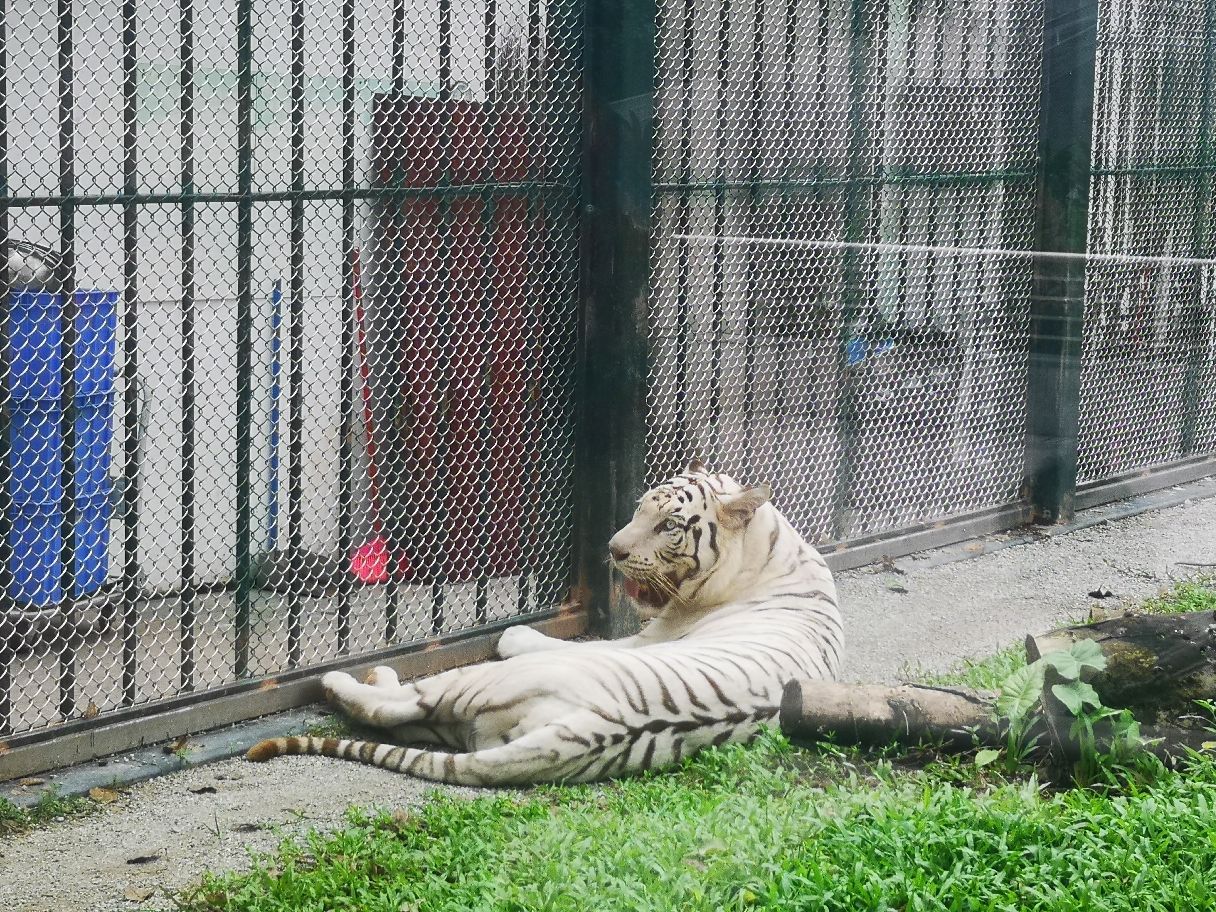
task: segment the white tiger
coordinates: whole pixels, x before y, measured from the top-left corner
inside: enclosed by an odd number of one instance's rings
[[[612,537],[609,547],[613,565],[624,575],[627,593],[655,616],[638,634],[614,641],[571,644],[521,626],[507,629],[496,648],[505,660],[460,668],[410,683],[400,683],[392,669],[377,667],[363,684],[342,672],[326,673],[321,683],[329,702],[360,722],[389,729],[397,741],[438,743],[451,750],[425,749],[345,739],[296,737],[266,740],[249,750],[248,759],[260,762],[282,754],[317,754],[355,760],[436,781],[474,785],[591,781],[669,765],[705,746],[751,738],[760,725],[775,722],[785,682],[793,678],[835,678],[844,640],[833,580],[822,558],[771,504],[767,485],[743,489],[726,475],[712,474],[696,459],[684,473],[643,495],[632,521]]]

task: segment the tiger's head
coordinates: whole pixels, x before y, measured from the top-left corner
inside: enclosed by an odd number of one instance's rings
[[[693,605],[708,579],[722,568],[738,561],[743,535],[758,510],[769,502],[772,492],[766,484],[745,488],[724,474],[711,474],[700,460],[694,459],[684,472],[643,495],[630,523],[616,533],[608,543],[612,565],[625,576],[625,590],[649,616],[670,605]]]

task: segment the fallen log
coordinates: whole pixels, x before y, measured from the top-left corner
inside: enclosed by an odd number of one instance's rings
[[[906,684],[895,686],[845,684],[831,681],[795,681],[788,682],[784,691],[780,714],[780,726],[787,734],[816,742],[831,737],[839,743],[872,747],[892,744],[940,743],[962,751],[974,746],[978,737],[983,744],[1000,739],[1000,725],[993,720],[992,707],[995,695],[961,689]]]
[[[1130,613],[1096,623],[1060,628],[1038,636],[1027,636],[1025,644],[1028,663],[1050,652],[1065,649],[1083,638],[1099,644],[1107,661],[1106,670],[1085,676],[1106,706],[1129,709],[1141,724],[1190,727],[1202,727],[1206,722],[1197,716],[1196,700],[1216,700],[1216,611],[1202,611],[1184,614],[1150,615]]]
[[[794,680],[785,685],[779,718],[780,728],[793,742],[814,743],[829,740],[836,744],[866,747],[929,746],[951,753],[983,747],[1005,747],[1005,727],[993,714],[995,695],[986,692],[912,685],[889,686]],[[1142,726],[1141,735],[1149,752],[1171,766],[1191,753],[1210,746],[1216,736],[1203,729],[1159,724]],[[1049,736],[1039,741],[1041,750],[1052,744],[1059,759],[1074,761],[1082,756],[1081,744],[1071,733],[1072,719],[1054,699],[1045,700],[1048,712],[1028,734],[1042,733]],[[1097,750],[1109,749],[1109,731],[1100,728],[1096,733]]]
[[[1065,649],[1082,638],[1098,642],[1108,662],[1106,670],[1084,675],[1108,708],[1131,710],[1152,753],[1170,763],[1216,740],[1209,728],[1212,720],[1201,712],[1196,700],[1216,700],[1216,613],[1207,611],[1176,615],[1130,614],[1097,623],[1062,628],[1025,639],[1029,663],[1052,651]],[[995,694],[954,687],[854,685],[835,682],[795,680],[785,687],[780,713],[780,727],[792,740],[819,741],[830,737],[838,743],[863,746],[930,744],[949,750],[965,750],[980,746],[1002,746],[1005,728],[994,716]],[[1040,729],[1063,759],[1077,759],[1081,747],[1071,733],[1073,718],[1049,691],[1053,678],[1049,673],[1039,720]],[[1096,731],[1099,749],[1109,745],[1109,727]]]

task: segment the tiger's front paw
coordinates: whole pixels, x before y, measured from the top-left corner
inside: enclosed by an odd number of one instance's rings
[[[550,638],[530,628],[522,626],[515,626],[507,629],[501,636],[496,648],[499,657],[505,659],[532,652],[543,650],[547,642]]]

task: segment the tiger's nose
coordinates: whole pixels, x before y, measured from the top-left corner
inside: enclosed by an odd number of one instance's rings
[[[609,548],[610,554],[613,559],[618,562],[624,562],[629,556],[629,551],[609,542]]]

